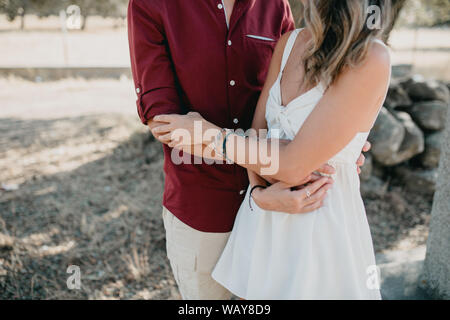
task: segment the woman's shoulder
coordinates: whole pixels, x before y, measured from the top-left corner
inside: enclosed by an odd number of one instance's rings
[[[373,40],[368,50],[366,59],[366,63],[370,64],[372,67],[385,69],[386,68],[390,68],[391,64],[391,58],[390,49],[380,40]]]
[[[365,78],[380,78],[378,79],[389,77],[391,70],[391,57],[389,48],[385,44],[380,41],[372,41],[362,62],[356,66],[348,68],[344,74],[347,74],[352,77],[362,80]]]
[[[297,34],[299,34],[302,29],[295,29],[288,32],[287,32],[280,37],[275,47],[274,52],[274,58],[280,59],[280,63],[283,55],[290,38]]]

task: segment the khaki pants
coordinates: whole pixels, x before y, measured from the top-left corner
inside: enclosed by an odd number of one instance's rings
[[[183,223],[164,207],[163,214],[164,225],[166,232],[166,242],[167,252],[173,273],[183,299],[188,300],[227,300],[231,299],[231,293],[212,278],[211,274],[227,242],[230,233],[211,233],[201,232],[194,229]]]

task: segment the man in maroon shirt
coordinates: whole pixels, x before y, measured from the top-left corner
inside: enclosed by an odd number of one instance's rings
[[[176,0],[130,0],[128,14],[129,37],[132,67],[136,90],[138,111],[142,122],[151,128],[160,125],[152,120],[155,115],[177,113],[182,114],[192,111],[199,112],[206,119],[222,127],[233,129],[251,127],[254,111],[265,80],[274,47],[282,34],[294,29],[294,23],[288,0],[206,0],[198,1]],[[210,275],[226,243],[240,205],[244,198],[248,183],[246,170],[236,165],[176,164],[171,161],[171,149],[164,144],[165,164],[165,186],[163,202],[163,215],[166,234],[168,255],[174,275],[184,299],[225,299],[230,297],[230,293],[213,280]],[[279,203],[296,203],[292,211],[303,213],[305,204],[291,199],[299,196],[289,189],[283,190],[274,186],[265,190],[265,203],[257,203],[262,207]],[[280,207],[278,211],[286,212],[286,207]]]

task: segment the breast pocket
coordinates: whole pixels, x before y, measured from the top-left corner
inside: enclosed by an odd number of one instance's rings
[[[256,35],[251,34],[247,34],[246,37],[253,39],[258,40],[265,42],[275,42],[276,40],[272,38]]]
[[[270,36],[254,34],[249,33],[244,36],[245,49],[246,53],[247,60],[247,66],[254,66],[254,70],[252,70],[252,74],[256,75],[256,81],[258,85],[262,85],[265,82],[269,65],[273,54],[274,49],[278,39]]]

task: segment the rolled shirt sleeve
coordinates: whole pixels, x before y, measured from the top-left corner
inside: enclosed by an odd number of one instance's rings
[[[155,116],[161,114],[165,114],[182,113],[181,101],[173,68],[161,19],[159,12],[161,4],[153,5],[155,1],[148,1],[130,0],[128,10],[128,32],[132,72],[137,96],[137,108],[140,119],[145,124]]]

